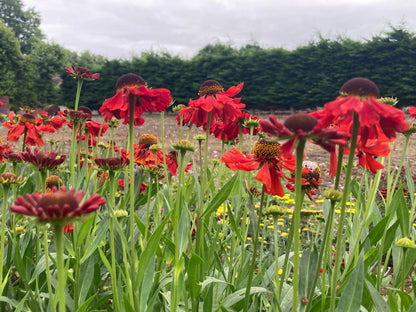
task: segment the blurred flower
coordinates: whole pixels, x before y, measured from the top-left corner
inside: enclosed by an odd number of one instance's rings
[[[70,67],[65,67],[66,73],[72,76],[74,79],[79,78],[77,79],[90,80],[98,80],[100,76],[100,75],[101,74],[97,73],[92,74],[87,68],[79,66],[75,68],[74,64]]]
[[[24,178],[20,176],[18,176],[10,172],[5,172],[0,174],[0,184],[4,185],[19,184],[23,182],[24,180]]]
[[[105,170],[119,170],[124,168],[128,166],[130,162],[128,158],[122,157],[110,157],[106,158],[97,158],[95,159],[95,163],[100,169]]]
[[[105,203],[105,199],[98,194],[93,194],[81,204],[84,194],[83,190],[76,192],[75,189],[71,189],[68,193],[65,186],[64,186],[60,190],[53,188],[52,193],[42,196],[37,193],[30,194],[26,194],[24,199],[20,194],[15,201],[15,205],[10,205],[10,210],[13,212],[30,216],[37,217],[39,222],[48,222],[61,221],[74,218],[97,210]]]
[[[164,111],[172,102],[170,91],[166,89],[155,89],[147,88],[143,77],[130,73],[124,75],[119,78],[116,84],[117,92],[113,97],[104,101],[99,111],[104,115],[104,119],[106,122],[110,121],[112,117],[119,119],[124,119],[123,124],[129,124],[129,101],[131,97],[134,101],[134,125],[138,126],[143,124],[145,120],[140,116],[145,112],[149,110],[153,112],[156,111]]]
[[[227,167],[233,170],[253,171],[259,169],[259,170],[255,178],[261,182],[262,182],[265,187],[265,192],[268,194],[283,196],[284,193],[280,178],[284,177],[287,178],[282,170],[286,169],[294,173],[295,167],[295,157],[288,159],[281,158],[280,144],[276,142],[271,142],[265,140],[257,141],[253,148],[253,154],[249,155],[242,153],[234,147],[231,152],[226,152],[220,160],[225,163]]]
[[[2,125],[9,129],[7,136],[7,140],[10,141],[17,142],[22,134],[26,138],[24,143],[33,146],[43,146],[44,142],[40,134],[42,132],[55,132],[55,128],[50,125],[43,125],[37,126],[37,119],[35,116],[28,114],[20,115],[17,119],[17,123],[14,118],[15,116],[14,112],[9,112],[9,121],[4,122]]]
[[[55,175],[52,175],[47,178],[46,179],[46,188],[50,190],[52,190],[53,187],[56,187],[58,189],[61,187],[63,182],[62,181],[59,177]]]
[[[41,151],[36,148],[32,152],[30,148],[26,146],[26,151],[20,154],[23,160],[32,164],[37,167],[38,167],[39,171],[46,169],[48,170],[55,169],[64,162],[67,156],[65,155],[60,155],[58,158],[58,153],[54,151],[44,152],[46,151]]]
[[[172,176],[176,176],[178,167],[177,156],[177,151],[173,150],[166,154],[166,163],[169,170],[172,175]],[[186,171],[187,173],[192,166],[192,163],[188,163],[185,169],[185,173]]]

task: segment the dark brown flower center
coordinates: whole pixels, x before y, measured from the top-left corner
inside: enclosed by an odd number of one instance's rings
[[[29,114],[24,114],[20,116],[19,117],[19,121],[23,123],[37,124],[36,123],[36,119],[33,115]]]
[[[149,134],[144,134],[140,136],[138,143],[140,145],[145,145],[146,147],[150,147],[150,146],[158,143],[158,138],[157,140],[156,136]]]
[[[142,86],[146,84],[144,79],[142,77],[132,73],[129,73],[122,76],[117,80],[116,87],[117,89],[121,89],[125,87],[126,86]]]
[[[359,77],[357,78],[353,78],[348,81],[341,87],[340,92],[341,94],[352,95],[363,97],[371,97],[378,98],[380,93],[378,88],[376,84],[372,81],[366,78]]]
[[[257,157],[264,157],[270,159],[281,156],[280,155],[280,144],[277,142],[270,142],[263,140],[256,142],[253,148],[253,154]]]
[[[284,123],[284,126],[288,129],[293,132],[297,132],[297,130],[301,130],[305,132],[308,132],[312,130],[318,123],[317,119],[311,116],[306,113],[297,113],[287,118]]]
[[[62,191],[59,191],[52,193],[45,196],[40,199],[37,206],[45,210],[46,209],[51,206],[58,205],[61,209],[66,204],[70,206],[70,211],[72,211],[78,208],[78,203],[74,196]]]
[[[208,80],[201,84],[198,94],[200,96],[209,95],[213,95],[224,92],[224,90],[220,83],[215,80]]]
[[[92,110],[89,108],[85,106],[80,106],[79,105],[78,110],[84,113],[89,115],[91,119],[92,115]]]

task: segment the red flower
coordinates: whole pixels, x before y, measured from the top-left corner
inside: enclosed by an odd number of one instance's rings
[[[10,205],[10,211],[17,213],[37,217],[40,222],[50,222],[69,219],[96,211],[101,206],[107,201],[98,194],[94,194],[87,199],[80,205],[81,201],[84,196],[84,192],[82,190],[75,193],[75,189],[71,189],[68,193],[64,185],[60,190],[53,188],[52,193],[46,194],[42,196],[37,193],[30,194],[26,194],[25,199],[19,194],[15,201],[15,205]]]
[[[249,155],[242,153],[234,147],[231,152],[226,152],[221,159],[227,167],[233,170],[253,171],[259,169],[259,170],[255,178],[261,182],[262,182],[265,187],[265,192],[268,194],[283,196],[284,193],[280,178],[283,177],[287,178],[282,170],[287,169],[294,173],[295,167],[295,159],[280,159],[280,144],[276,142],[269,142],[262,140],[255,144],[253,150],[253,154]]]
[[[166,163],[169,170],[172,175],[172,176],[176,176],[178,167],[177,158],[177,151],[175,151],[173,150],[166,154]],[[186,165],[185,172],[188,172],[191,167],[192,167],[192,163],[189,163]]]
[[[242,116],[241,109],[245,107],[245,104],[240,103],[240,98],[231,98],[240,92],[243,86],[242,82],[238,86],[234,86],[225,91],[221,85],[216,80],[206,80],[201,86],[198,95],[200,96],[198,99],[189,101],[189,107],[179,110],[179,116],[175,118],[179,123],[181,114],[182,115],[184,124],[191,123],[198,127],[202,126],[206,126],[208,119],[208,113],[211,112],[211,121],[222,121],[225,125]]]
[[[42,132],[51,132],[51,133],[55,131],[54,127],[50,125],[45,125],[37,126],[37,119],[33,115],[27,114],[22,115],[18,117],[18,122],[13,121],[15,116],[14,112],[9,112],[9,121],[4,122],[2,125],[9,129],[7,136],[7,140],[10,141],[17,142],[22,134],[26,134],[25,144],[33,146],[43,146],[44,142],[40,134]]]
[[[101,74],[97,73],[92,74],[87,68],[79,66],[75,68],[74,64],[70,67],[65,67],[66,73],[72,76],[74,79],[77,78],[85,80],[98,80],[100,76],[100,75]]]
[[[47,112],[42,112],[42,113],[39,118],[37,124],[39,126],[43,124],[43,125],[52,126],[55,130],[55,131],[60,129],[63,125],[67,123],[67,120],[66,120],[59,115],[51,116],[49,116]]]
[[[282,145],[282,155],[287,158],[291,156],[297,140],[304,138],[308,138],[328,151],[332,152],[334,145],[346,145],[346,134],[337,130],[336,128],[323,128],[319,125],[317,120],[313,117],[305,113],[297,113],[287,118],[283,124],[277,121],[277,118],[273,115],[269,115],[269,121],[265,120],[259,120],[263,131],[271,135],[284,139],[288,139],[288,141]]]
[[[104,116],[106,122],[110,121],[112,117],[119,119],[124,119],[123,124],[129,124],[129,103],[130,97],[134,97],[134,125],[142,125],[145,120],[140,116],[145,112],[149,110],[153,112],[158,111],[164,111],[172,101],[170,91],[166,89],[150,89],[145,86],[145,82],[143,78],[134,74],[126,74],[119,78],[116,85],[117,91],[115,96],[105,101],[104,102],[99,110]]]
[[[46,169],[48,170],[55,169],[65,161],[67,155],[62,155],[58,157],[58,153],[54,151],[50,151],[46,152],[45,151],[41,151],[36,148],[32,152],[30,148],[26,146],[26,152],[20,153],[22,160],[30,163],[37,167],[38,167],[39,171]]]
[[[335,123],[342,131],[346,132],[348,136],[351,136],[352,126],[352,112],[358,115],[360,124],[359,135],[365,145],[367,140],[375,139],[381,142],[386,142],[393,141],[396,137],[396,132],[404,132],[408,130],[409,126],[405,121],[405,117],[404,112],[389,105],[383,103],[378,100],[379,94],[379,89],[372,81],[365,78],[355,78],[346,82],[340,89],[340,96],[334,101],[325,104],[323,109],[309,114],[315,117],[319,122],[321,127],[325,128]]]

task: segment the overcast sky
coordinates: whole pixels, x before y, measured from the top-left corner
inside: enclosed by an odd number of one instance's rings
[[[355,40],[365,40],[389,30],[391,25],[395,26],[404,25],[407,30],[416,33],[416,0],[410,0],[22,0],[26,7],[34,7],[41,15],[41,28],[48,41],[58,43],[68,49],[79,53],[87,50],[92,53],[102,55],[110,59],[119,58],[129,59],[133,56],[139,56],[143,51],[165,52],[185,58],[192,57],[207,44],[220,42],[237,48],[253,42],[265,48],[279,47],[292,49],[318,39],[320,34],[325,38],[335,39],[339,36],[347,37]]]

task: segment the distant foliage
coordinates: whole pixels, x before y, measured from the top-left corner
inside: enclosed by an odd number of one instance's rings
[[[101,73],[100,79],[93,83],[87,83],[83,92],[84,105],[97,110],[104,100],[113,94],[115,82],[120,75],[130,72],[140,74],[152,88],[170,88],[176,103],[186,104],[192,98],[196,98],[200,84],[207,79],[216,79],[226,88],[244,81],[244,87],[241,96],[249,109],[312,109],[334,99],[343,83],[351,78],[361,76],[371,79],[378,85],[382,96],[390,96],[399,98],[399,106],[416,106],[416,90],[414,86],[416,79],[416,36],[404,29],[392,27],[390,31],[374,37],[366,42],[358,42],[344,37],[333,40],[322,38],[318,41],[291,51],[280,48],[264,49],[255,44],[250,44],[238,49],[220,43],[208,45],[202,49],[191,59],[184,59],[165,53],[146,52],[139,57],[134,57],[130,60],[105,60],[100,67],[93,70]],[[75,83],[63,74],[62,95],[62,103],[72,106]]]

